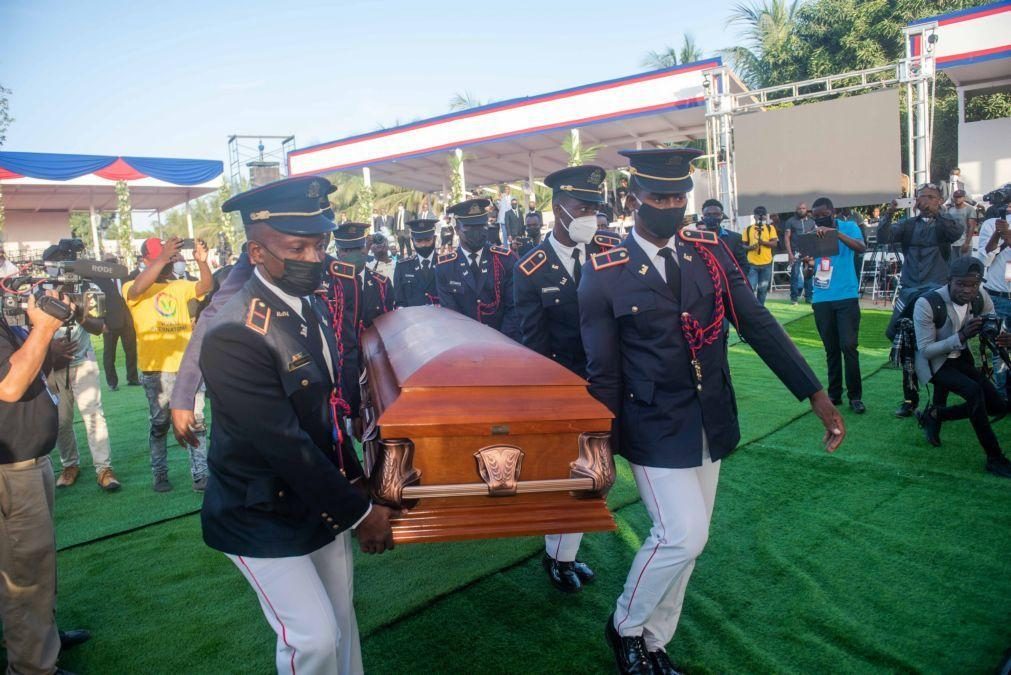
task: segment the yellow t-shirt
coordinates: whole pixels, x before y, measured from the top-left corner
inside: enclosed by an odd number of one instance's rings
[[[762,225],[751,225],[746,228],[743,238],[743,243],[750,246],[751,244],[760,243],[766,244],[773,240],[778,239],[778,235],[775,227],[767,223]],[[773,263],[773,247],[768,245],[762,245],[756,250],[748,251],[747,256],[749,264],[756,265],[767,265]]]
[[[123,285],[122,293],[132,314],[137,337],[138,355],[138,368],[143,371],[178,372],[182,358],[192,332],[192,321],[188,306],[190,300],[203,298],[196,293],[197,282],[185,280],[174,280],[166,282],[156,282],[135,300],[129,300],[129,292],[134,282],[130,281]]]

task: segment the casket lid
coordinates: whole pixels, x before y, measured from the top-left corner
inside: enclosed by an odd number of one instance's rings
[[[397,384],[402,388],[442,387],[586,386],[586,381],[563,366],[517,343],[498,331],[451,310],[435,306],[402,308],[378,317],[373,325],[384,347]]]
[[[540,432],[545,430],[596,431],[610,428],[611,412],[588,392],[586,381],[561,365],[513,341],[496,330],[453,311],[435,306],[401,308],[380,316],[362,338],[362,349],[368,375],[370,399],[379,425],[387,432],[410,436],[421,433],[419,427],[428,428],[424,433],[461,434],[490,432],[490,425],[508,425],[509,433]]]

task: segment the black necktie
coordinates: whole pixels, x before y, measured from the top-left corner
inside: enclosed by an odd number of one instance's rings
[[[573,277],[575,282],[578,286],[581,276],[581,272],[580,251],[578,248],[574,248],[572,254],[572,258],[574,262],[573,271]]]
[[[469,257],[471,261],[470,266],[471,271],[474,276],[475,282],[479,281],[480,275],[480,268],[477,261],[477,253],[470,253]]]
[[[430,268],[430,260],[426,258],[422,261],[423,269],[423,270],[427,272]]]
[[[676,300],[680,300],[680,295],[681,283],[679,266],[675,261],[675,252],[671,249],[666,247],[659,250],[659,255],[664,258],[664,263],[666,282]]]
[[[315,361],[323,370],[327,370],[326,362],[323,354],[323,341],[319,322],[311,302],[306,298],[302,298],[302,315],[306,325],[307,334],[305,336],[309,343],[309,348]]]

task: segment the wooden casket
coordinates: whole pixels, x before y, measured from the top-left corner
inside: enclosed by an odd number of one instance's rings
[[[438,306],[402,308],[379,317],[361,339],[365,370],[362,380],[364,462],[373,501],[409,510],[392,523],[397,543],[444,541],[616,529],[604,499],[616,476],[610,445],[611,412],[588,393],[586,381],[560,365],[470,318]]]

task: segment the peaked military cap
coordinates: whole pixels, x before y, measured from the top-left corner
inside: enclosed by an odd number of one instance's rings
[[[224,212],[240,211],[244,226],[262,223],[282,233],[307,236],[334,231],[333,212],[326,195],[337,189],[325,178],[317,175],[284,179],[254,188],[230,198],[221,207]]]
[[[602,186],[606,176],[605,170],[601,167],[593,165],[584,165],[563,168],[548,175],[544,180],[545,184],[553,190],[553,196],[566,195],[578,200],[593,203],[604,203]]]
[[[689,192],[693,187],[691,161],[702,155],[702,151],[690,148],[659,148],[644,150],[623,150],[618,153],[630,159],[630,171],[633,181],[646,191],[663,194]]]
[[[468,225],[487,225],[488,221],[488,209],[491,204],[491,200],[484,198],[478,198],[464,201],[453,205],[448,208],[447,212],[455,216],[457,224],[465,226]]]
[[[406,223],[411,231],[411,236],[416,239],[426,239],[435,236],[435,227],[440,221],[437,219],[414,219]]]
[[[369,224],[350,222],[347,222],[337,225],[333,236],[335,244],[338,248],[359,248],[365,245],[366,233],[370,226]]]

